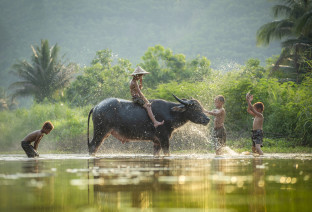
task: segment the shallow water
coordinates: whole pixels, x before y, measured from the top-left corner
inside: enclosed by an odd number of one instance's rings
[[[197,155],[177,155],[155,158],[150,155],[99,155],[95,157],[74,154],[58,155],[46,154],[37,159],[29,159],[24,155],[0,155],[0,211],[122,211],[182,211],[233,211],[311,211],[312,179],[312,154],[267,154],[263,157],[255,157],[251,155],[232,155],[217,157],[213,154]]]

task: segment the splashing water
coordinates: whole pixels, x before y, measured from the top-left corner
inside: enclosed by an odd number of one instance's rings
[[[221,71],[223,73],[233,70],[238,69],[241,65],[235,61],[233,60],[229,60],[225,58],[220,58],[218,59],[223,62],[216,63],[218,64],[215,69]]]
[[[224,154],[232,156],[235,156],[240,155],[229,147],[227,146],[222,148],[224,149],[223,150]]]

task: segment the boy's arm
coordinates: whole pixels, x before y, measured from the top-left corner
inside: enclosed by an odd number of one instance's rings
[[[215,110],[217,109],[210,111],[204,110],[204,112],[210,114],[208,115],[218,116],[222,114],[224,110],[220,109],[221,110]]]
[[[149,103],[149,102],[145,97],[143,93],[141,91],[137,83],[135,83],[135,87],[140,96],[144,101],[145,103]]]
[[[253,98],[253,96],[248,92],[246,95],[246,101],[248,105],[247,110],[247,112],[251,115],[255,117],[256,115],[251,109],[251,108],[254,109],[252,105],[251,106],[251,102]]]
[[[262,117],[263,115],[255,110],[255,109],[252,105],[249,98],[248,97],[247,104],[248,102],[248,106],[247,113],[249,109],[251,111],[249,113],[254,116]],[[253,113],[250,113],[251,112]]]
[[[37,150],[38,148],[38,146],[43,136],[43,133],[40,133],[37,137],[34,144],[34,149]]]
[[[143,81],[142,83],[143,79],[141,77],[139,81],[140,83],[139,85],[140,91],[143,87]]]
[[[247,111],[250,115],[255,116],[256,116],[250,109],[248,105],[247,110]]]

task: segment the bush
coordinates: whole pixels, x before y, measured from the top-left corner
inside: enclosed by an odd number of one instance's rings
[[[91,107],[77,108],[73,109],[61,103],[56,104],[35,104],[29,109],[19,109],[14,111],[4,112],[0,112],[0,134],[2,135],[0,138],[0,146],[3,151],[21,150],[20,145],[20,141],[29,133],[35,130],[41,129],[43,123],[48,120],[52,122],[55,128],[50,134],[43,137],[43,139],[39,145],[39,151],[42,150],[62,151],[67,150],[76,151],[80,151],[87,148],[86,141],[87,140],[86,136],[81,136],[87,134],[87,121],[88,113]]]

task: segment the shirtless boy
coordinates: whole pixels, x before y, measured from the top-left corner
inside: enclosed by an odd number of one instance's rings
[[[253,95],[252,95],[249,93],[247,93],[246,96],[246,100],[248,104],[248,107],[247,112],[254,117],[252,135],[252,143],[253,141],[252,152],[254,153],[258,153],[259,155],[263,155],[263,151],[261,149],[263,141],[263,124],[264,118],[263,116],[264,106],[262,102],[258,102],[253,105],[252,106],[251,102],[253,99]]]
[[[224,122],[226,114],[225,110],[223,107],[225,100],[223,96],[221,95],[217,95],[219,96],[215,97],[214,101],[216,109],[209,111],[206,110],[204,111],[210,115],[211,115],[215,116],[214,123],[214,128],[213,135],[215,142],[215,146],[216,154],[218,155],[222,154],[222,147],[225,147],[226,143],[226,131],[224,126]]]
[[[40,141],[44,135],[45,134],[49,134],[52,130],[54,127],[51,122],[48,121],[43,124],[42,129],[34,131],[26,136],[21,143],[21,145],[25,152],[29,158],[39,157],[39,155],[37,151]],[[32,142],[34,142],[34,146],[31,145]]]
[[[152,121],[155,128],[159,126],[160,125],[164,124],[164,120],[161,122],[157,121],[154,116],[152,111],[151,104],[145,97],[141,91],[141,90],[143,87],[142,83],[143,79],[143,75],[150,73],[143,70],[139,65],[132,74],[133,78],[130,83],[130,90],[133,102],[138,104],[146,109],[147,112],[149,117]],[[138,86],[138,80],[140,84]]]

